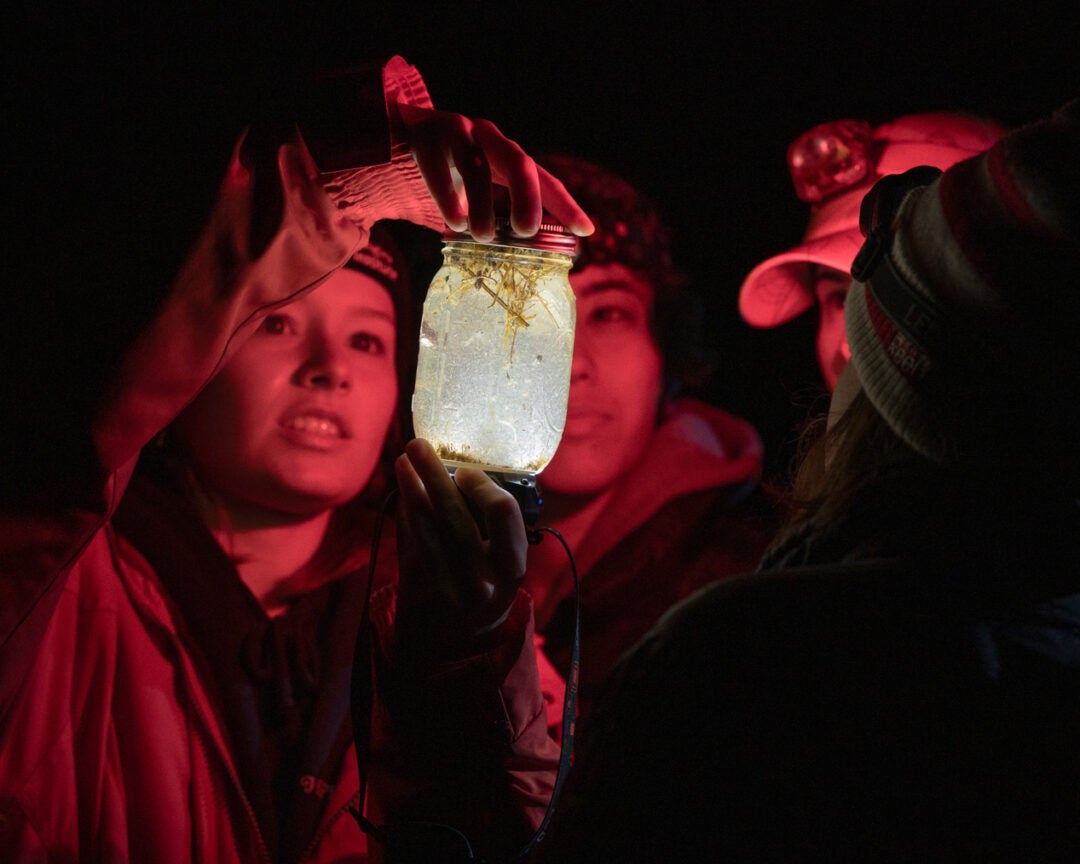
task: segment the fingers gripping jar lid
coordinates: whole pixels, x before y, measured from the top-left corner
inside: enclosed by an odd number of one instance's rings
[[[559,223],[549,220],[544,220],[535,234],[529,237],[524,237],[514,234],[508,217],[495,217],[495,235],[490,241],[478,241],[472,235],[465,232],[446,231],[443,235],[443,241],[456,241],[515,247],[568,254],[572,256],[576,255],[578,250],[578,238]]]

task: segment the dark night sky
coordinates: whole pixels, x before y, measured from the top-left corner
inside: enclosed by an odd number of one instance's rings
[[[909,112],[957,109],[991,116],[1007,126],[1033,120],[1080,93],[1080,11],[1060,12],[1063,4],[871,2],[844,3],[479,3],[396,3],[368,20],[371,51],[400,53],[422,70],[437,106],[490,118],[531,151],[565,149],[607,165],[634,181],[659,202],[675,230],[677,255],[708,299],[712,324],[720,349],[721,369],[709,397],[757,422],[775,452],[792,424],[803,417],[817,381],[811,350],[812,321],[800,321],[775,331],[754,331],[738,319],[734,300],[743,275],[759,260],[798,241],[808,212],[792,193],[784,162],[786,145],[805,129],[822,121],[852,116],[877,124]]]
[[[754,263],[797,242],[808,213],[793,195],[784,162],[787,143],[813,124],[849,116],[877,124],[909,112],[965,109],[1013,125],[1035,119],[1080,93],[1080,15],[1075,3],[971,3],[870,0],[736,3],[496,2],[343,2],[268,4],[237,0],[242,27],[207,25],[183,4],[135,10],[130,39],[102,6],[37,0],[3,35],[27,48],[31,100],[46,76],[57,93],[81,83],[91,117],[98,86],[73,60],[103,32],[120,33],[120,46],[135,59],[135,72],[103,77],[107,99],[124,89],[139,90],[140,68],[177,76],[175,124],[204,121],[204,90],[214,79],[206,58],[228,56],[236,66],[273,71],[291,55],[323,65],[400,54],[421,68],[437,107],[491,119],[532,152],[566,150],[606,165],[627,177],[659,203],[675,233],[676,255],[704,294],[722,365],[708,397],[757,423],[774,453],[792,425],[807,414],[807,393],[819,389],[810,340],[814,321],[800,320],[775,331],[755,331],[740,322],[734,307],[738,285]],[[29,135],[28,162],[42,161],[42,138]],[[189,184],[191,177],[172,171],[167,182]],[[36,174],[18,171],[33,194]],[[115,50],[107,46],[95,50],[95,64]],[[188,24],[188,42],[175,35]],[[153,32],[158,43],[139,43]]]

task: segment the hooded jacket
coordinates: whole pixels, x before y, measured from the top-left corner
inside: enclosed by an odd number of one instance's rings
[[[750,424],[719,409],[688,398],[669,402],[636,470],[622,479],[617,490],[573,553],[581,584],[581,655],[579,704],[584,718],[620,656],[644,634],[668,608],[708,582],[754,569],[774,530],[771,509],[758,488],[763,450],[757,433]],[[543,650],[553,669],[541,658],[545,693],[549,695],[551,728],[557,728],[561,718],[561,680],[569,666],[574,606],[571,574],[567,563],[557,575],[557,587],[536,611],[536,625]]]
[[[435,228],[443,223],[405,146],[394,143],[391,161],[336,174],[323,190],[302,140],[281,144],[269,166],[250,167],[238,143],[208,222],[156,314],[127,352],[92,429],[101,487],[90,491],[71,490],[66,507],[4,515],[0,523],[0,848],[8,861],[258,862],[270,859],[206,670],[208,658],[193,650],[192,632],[158,572],[113,519],[142,449],[193,398],[267,312],[309,290],[348,259],[377,218],[406,218]],[[498,639],[474,656],[448,660],[402,656],[392,633],[393,594],[384,590],[373,599],[375,704],[366,813],[374,821],[455,819],[466,802],[475,802],[478,776],[498,806],[476,815],[480,841],[511,846],[526,839],[548,802],[555,759],[537,690],[527,598],[520,594]],[[361,806],[356,752],[350,745],[326,776],[304,775],[299,793],[315,803],[317,828],[300,857],[306,861],[366,860],[367,842],[348,809]],[[430,104],[417,71],[396,57],[381,72],[390,115],[398,102]],[[281,202],[279,226],[265,243],[253,243],[249,226],[269,183]],[[326,685],[348,686],[339,667]],[[473,772],[459,771],[463,754],[474,760]]]

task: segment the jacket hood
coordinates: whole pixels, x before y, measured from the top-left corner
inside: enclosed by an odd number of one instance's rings
[[[621,479],[607,506],[594,523],[586,540],[575,553],[580,572],[585,572],[618,542],[646,522],[671,501],[697,492],[726,487],[745,495],[756,485],[762,472],[763,448],[759,435],[749,423],[722,410],[696,400],[684,398],[668,403],[635,470]]]

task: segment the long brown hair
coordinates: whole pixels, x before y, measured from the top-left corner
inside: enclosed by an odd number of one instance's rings
[[[822,526],[844,523],[870,507],[880,518],[882,507],[905,507],[912,484],[923,481],[935,472],[935,466],[897,436],[861,389],[833,426],[826,431],[826,417],[821,417],[805,429],[801,437],[792,485],[785,498],[787,512],[777,543],[796,527],[812,522]]]

